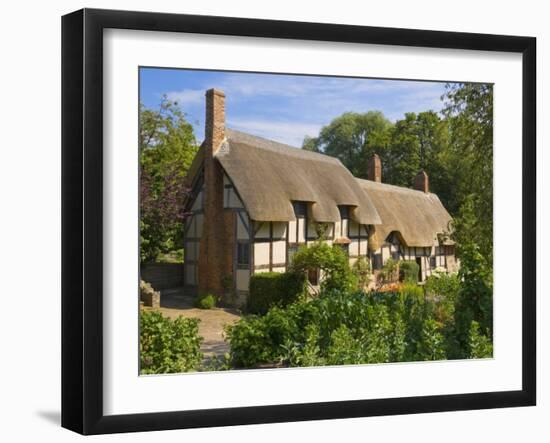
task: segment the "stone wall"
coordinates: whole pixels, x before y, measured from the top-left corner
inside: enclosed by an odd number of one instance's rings
[[[184,272],[183,264],[179,263],[151,263],[149,264],[141,265],[141,279],[152,285],[155,290],[159,291],[165,289],[174,288],[183,286],[184,282],[183,280]]]

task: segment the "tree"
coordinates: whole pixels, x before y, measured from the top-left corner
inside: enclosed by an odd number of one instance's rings
[[[430,111],[418,113],[406,113],[405,118],[396,122],[391,131],[391,136],[386,158],[385,181],[400,186],[411,187],[418,172],[424,170],[430,178],[430,188],[439,195],[445,204],[452,188],[447,177],[446,159],[444,154],[448,147],[448,128],[446,122],[439,117],[437,113]]]
[[[470,213],[466,216],[476,219],[468,225],[468,234],[457,232],[457,238],[467,236],[478,244],[481,253],[488,262],[492,264],[493,250],[492,238],[493,234],[493,88],[491,84],[461,84],[447,84],[447,91],[444,97],[445,103],[444,114],[448,123],[450,142],[447,157],[450,180],[455,188],[454,195],[453,210],[459,219],[464,217],[466,211]],[[467,225],[458,222],[454,228],[458,231]]]
[[[155,261],[161,253],[166,253],[180,249],[185,214],[183,204],[188,190],[185,185],[185,177],[198,148],[192,126],[185,120],[185,116],[176,103],[163,96],[158,110],[146,109],[142,103],[140,107],[140,126],[139,143],[140,165],[140,257],[142,262]]]
[[[303,149],[326,154],[338,158],[356,177],[367,178],[367,167],[369,158],[376,152],[383,158],[389,142],[390,131],[392,124],[380,111],[370,111],[365,113],[347,112],[336,118],[328,125],[322,128],[318,138],[306,138],[303,143]]]

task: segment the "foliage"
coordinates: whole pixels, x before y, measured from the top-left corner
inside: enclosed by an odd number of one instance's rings
[[[223,355],[224,356],[213,355],[203,361],[199,369],[202,372],[220,371],[224,371],[233,369],[231,362],[231,358],[228,352]]]
[[[457,273],[450,274],[443,272],[435,272],[426,279],[424,286],[425,292],[427,296],[432,298],[437,301],[435,316],[436,320],[442,323],[447,323],[453,321],[456,300],[460,289],[460,281]]]
[[[422,336],[420,350],[420,354],[423,360],[438,360],[445,359],[446,355],[444,347],[444,335],[441,333],[442,325],[432,318],[428,318],[423,322],[422,329]]]
[[[217,303],[217,297],[212,294],[205,294],[203,295],[198,297],[195,302],[196,306],[200,309],[207,309],[205,310],[211,309],[215,307]]]
[[[379,286],[390,282],[394,282],[398,280],[398,274],[399,266],[397,261],[390,257],[386,262],[380,271],[378,275],[378,280]]]
[[[183,263],[184,259],[184,252],[183,248],[175,250],[165,253],[160,253],[157,255],[156,262],[159,263],[177,263],[179,264]]]
[[[352,267],[352,271],[356,277],[358,289],[363,290],[361,289],[366,289],[370,281],[371,275],[371,268],[369,260],[362,256],[360,256],[355,262]]]
[[[426,278],[424,286],[426,293],[432,296],[445,298],[454,301],[460,288],[460,280],[457,273],[435,272]]]
[[[399,277],[400,281],[407,283],[415,283],[418,281],[419,269],[419,265],[416,261],[410,260],[399,261]]]
[[[294,254],[292,264],[290,268],[291,272],[304,275],[310,270],[320,270],[323,276],[321,283],[321,290],[340,290],[347,291],[354,290],[357,286],[357,278],[350,267],[348,257],[339,245],[329,245],[323,241],[319,240],[310,245],[300,247],[298,251]]]
[[[140,311],[140,374],[150,374],[173,373],[192,371],[197,369],[202,359],[202,354],[200,350],[200,344],[202,340],[198,333],[198,319],[179,317],[174,320],[164,317],[159,311]]]
[[[297,300],[298,297],[304,293],[305,289],[305,275],[302,273],[295,273],[289,272],[283,273],[269,272],[255,274],[250,277],[247,311],[251,313],[263,315],[273,306],[285,306]]]
[[[375,152],[382,156],[389,142],[391,123],[380,111],[371,111],[364,113],[347,112],[336,118],[328,125],[322,128],[318,137],[314,138],[306,138],[303,145],[304,149],[322,153],[339,158],[346,167],[357,177],[367,177],[367,171],[368,161]]]
[[[492,293],[492,268],[481,253],[478,245],[472,242],[461,246],[461,266],[458,274],[461,281],[460,288],[456,298],[454,315],[457,338],[465,356],[469,354],[469,335],[472,321],[477,322],[482,331],[486,331],[492,341],[493,316]]]
[[[449,125],[450,142],[448,157],[450,182],[455,189],[448,206],[454,218],[463,218],[466,210],[470,219],[466,225],[459,223],[454,226],[458,237],[467,237],[478,244],[482,255],[491,263],[493,247],[492,241],[493,223],[493,85],[487,84],[462,83],[464,84],[450,84],[444,97],[445,105],[444,114]],[[468,229],[462,234],[461,229]]]
[[[479,323],[473,320],[470,327],[469,338],[470,358],[491,358],[493,355],[493,347],[491,339],[486,334],[482,333]]]
[[[290,366],[307,366],[374,363],[442,359],[447,357],[447,339],[444,327],[434,316],[436,302],[425,298],[423,289],[415,285],[404,285],[399,292],[377,293],[327,291],[312,300],[301,299],[285,308],[275,307],[262,317],[252,315],[243,318],[233,325],[227,327],[226,334],[231,347],[231,360],[235,367],[256,367],[262,364],[282,364]]]
[[[158,110],[147,109],[140,104],[140,130],[139,139],[140,169],[140,258],[142,262],[156,261],[159,255],[181,249],[181,243],[185,214],[183,203],[189,191],[185,185],[184,178],[195,155],[197,148],[192,126],[185,120],[185,116],[176,103],[163,96]]]

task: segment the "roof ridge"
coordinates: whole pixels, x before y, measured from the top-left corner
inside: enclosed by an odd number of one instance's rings
[[[299,158],[314,159],[344,166],[339,159],[328,155],[307,150],[258,136],[228,128],[226,128],[226,136],[229,142],[241,143],[265,150],[293,156]]]
[[[387,183],[377,182],[370,180],[357,177],[353,177],[358,181],[365,184],[377,187],[384,188],[390,188],[393,190],[405,193],[410,193],[436,196],[437,198],[437,194],[430,192],[425,192],[413,188],[409,188],[401,186],[391,184]]]

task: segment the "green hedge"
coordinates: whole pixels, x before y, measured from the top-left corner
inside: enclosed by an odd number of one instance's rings
[[[416,283],[418,280],[419,269],[419,265],[414,261],[399,261],[399,268],[400,280],[407,283]]]
[[[249,290],[249,296],[247,306],[247,311],[254,314],[264,315],[272,306],[285,306],[297,300],[300,295],[304,292],[306,279],[304,274],[286,272],[288,273],[268,272],[252,275],[250,279]]]

